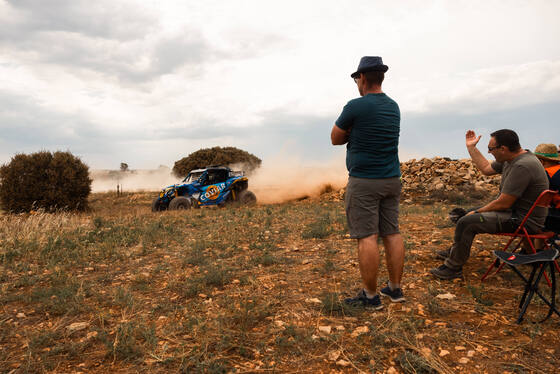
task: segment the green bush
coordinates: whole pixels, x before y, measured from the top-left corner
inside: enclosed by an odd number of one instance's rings
[[[179,177],[185,177],[191,170],[201,168],[212,165],[226,165],[241,164],[245,171],[251,171],[257,168],[261,165],[261,160],[252,154],[234,147],[215,147],[211,148],[204,148],[192,153],[188,156],[176,161],[173,168],[173,173]]]
[[[43,209],[47,211],[64,210],[82,210],[87,209],[87,198],[91,190],[91,180],[89,176],[89,169],[80,159],[68,152],[54,152],[43,151],[30,154],[16,154],[9,163],[0,167],[0,203],[3,210],[16,213],[27,212],[32,210]]]

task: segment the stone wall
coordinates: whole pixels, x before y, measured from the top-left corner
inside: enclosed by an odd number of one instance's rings
[[[441,157],[436,157],[431,159],[423,158],[419,160],[414,159],[401,163],[401,168],[403,188],[403,192],[421,192],[444,191],[450,191],[467,188],[474,188],[478,190],[495,191],[499,185],[500,176],[483,176],[470,159],[453,160]]]

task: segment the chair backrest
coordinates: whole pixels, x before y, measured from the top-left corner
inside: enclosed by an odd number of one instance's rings
[[[515,233],[517,233],[524,227],[526,222],[533,212],[536,207],[544,207],[549,208],[552,201],[555,196],[558,196],[559,192],[550,190],[544,190],[538,197],[535,201],[533,205],[527,213],[518,227]]]
[[[559,195],[558,191],[548,190],[546,190],[541,193],[537,199],[534,204],[535,208],[536,206],[543,207],[550,207],[551,203],[555,197]]]

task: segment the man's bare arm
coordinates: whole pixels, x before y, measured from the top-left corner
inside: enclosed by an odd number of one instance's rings
[[[336,125],[334,125],[331,132],[331,141],[333,145],[342,145],[347,143],[348,141],[349,131],[347,131],[343,130]]]
[[[486,205],[476,210],[480,213],[484,212],[501,211],[509,209],[514,204],[517,199],[517,196],[501,193],[498,198],[492,201]],[[469,212],[470,215],[475,212]]]
[[[466,146],[470,156],[476,166],[481,172],[484,175],[488,176],[497,174],[497,172],[492,168],[490,163],[481,153],[476,146],[479,141],[481,137],[479,134],[478,138],[473,130],[468,130],[466,134]]]

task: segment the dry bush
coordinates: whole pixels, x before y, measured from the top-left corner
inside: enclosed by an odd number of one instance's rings
[[[257,157],[243,150],[233,147],[215,147],[211,148],[204,148],[192,153],[188,156],[176,161],[173,168],[173,173],[179,177],[185,177],[192,169],[203,168],[210,165],[226,165],[241,164],[246,171],[250,171],[254,170],[260,166],[262,161]]]
[[[82,210],[87,209],[87,199],[91,189],[91,180],[89,176],[89,169],[80,159],[68,152],[52,152],[42,151],[28,155],[24,154],[16,154],[9,163],[4,165],[0,169],[0,202],[4,210],[16,213],[38,210],[52,211],[59,210]]]

